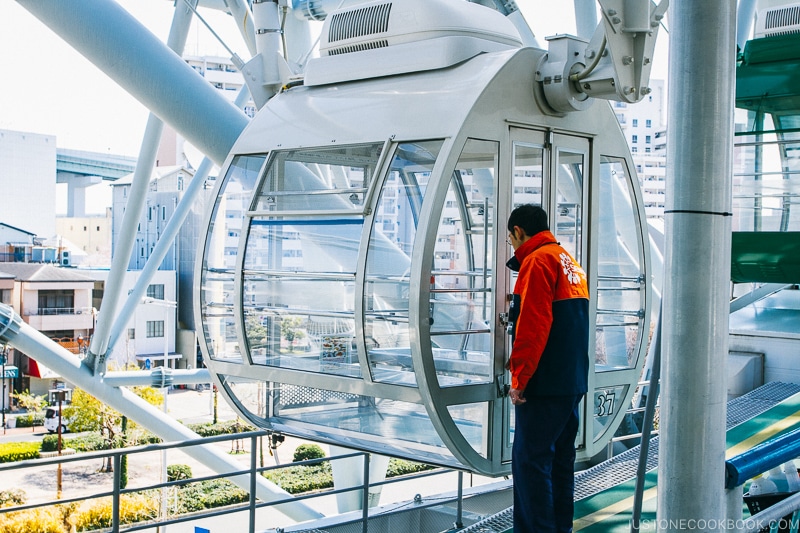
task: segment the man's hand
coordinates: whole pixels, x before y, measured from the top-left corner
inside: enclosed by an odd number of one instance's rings
[[[511,388],[509,391],[509,396],[511,400],[512,405],[519,405],[525,403],[527,400],[523,397],[524,391],[519,389]]]

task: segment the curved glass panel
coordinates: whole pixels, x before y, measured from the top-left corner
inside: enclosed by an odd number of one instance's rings
[[[200,299],[203,331],[207,352],[211,358],[231,362],[243,362],[234,321],[234,275],[239,242],[245,213],[259,172],[265,160],[265,155],[238,156],[233,159],[219,190],[211,217],[211,221],[205,244]]]
[[[636,224],[637,214],[633,205],[633,192],[624,159],[601,155],[600,174],[600,203],[603,207],[599,214],[598,232],[599,236],[598,251],[596,343],[595,369],[599,371],[632,368],[636,366],[644,323],[643,298],[645,287],[640,260],[640,240]]]
[[[420,209],[434,165],[443,142],[442,140],[400,144],[393,158],[376,206],[366,259],[364,297],[364,332],[368,358],[373,380],[411,386],[416,386],[409,336],[409,294],[411,253],[415,240]]]
[[[448,412],[456,425],[462,434],[476,452],[481,456],[486,457],[489,446],[490,436],[488,431],[491,426],[489,423],[489,402],[453,405],[448,406]]]
[[[495,197],[499,142],[470,140],[466,143],[451,179],[438,225],[431,279],[430,299],[431,340],[435,367],[440,387],[472,383],[488,382],[493,379],[492,334],[493,300],[492,296],[494,253]]]
[[[556,199],[555,214],[556,226],[553,233],[557,240],[580,264],[583,260],[581,251],[582,223],[582,208],[584,164],[584,153],[559,149],[557,153],[556,172]]]
[[[339,211],[362,214],[364,207],[364,200],[383,146],[382,142],[360,145],[353,145],[330,148],[313,148],[276,152],[272,157],[254,207],[256,212],[298,212]]]
[[[375,144],[296,150],[275,153],[271,159],[255,200],[245,250],[242,292],[244,331],[253,364],[274,366],[353,377],[361,376],[355,344],[355,318],[354,313],[356,269],[363,226],[364,200],[382,148],[381,144]]]
[[[316,439],[334,439],[343,445],[378,448],[383,452],[438,464],[458,465],[456,461],[439,437],[423,405],[418,404],[309,387],[220,375],[229,394],[246,417],[262,428],[267,417],[273,429],[291,430],[291,434]],[[480,442],[480,428],[474,428],[470,434]],[[463,407],[468,410],[480,409],[480,405]]]
[[[246,250],[242,290],[245,332],[253,364],[266,365],[351,376],[361,376],[354,347],[354,294],[356,261],[362,224],[359,219],[346,219],[313,221],[274,217],[270,220],[252,219]],[[336,262],[331,258],[320,243],[333,240],[338,244]],[[299,249],[301,262],[296,261],[298,255],[290,252]]]

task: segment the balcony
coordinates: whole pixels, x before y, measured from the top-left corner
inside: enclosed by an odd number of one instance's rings
[[[29,310],[29,309],[24,310],[22,314],[24,320],[34,328],[40,331],[65,330],[68,329],[90,329],[94,328],[93,309],[90,307],[74,308],[70,307],[60,307],[58,308],[41,308]]]

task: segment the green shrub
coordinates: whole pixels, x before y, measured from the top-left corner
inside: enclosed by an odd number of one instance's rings
[[[255,429],[254,427],[237,419],[238,420],[223,421],[215,424],[210,422],[193,424],[186,425],[187,427],[202,437],[210,437],[220,435],[234,434],[251,431]]]
[[[293,462],[297,462],[309,460],[325,458],[326,456],[322,448],[316,444],[301,444],[296,449],[293,456]]]
[[[249,500],[249,494],[228,480],[222,479],[214,479],[190,484],[178,490],[177,507],[177,513],[185,513],[199,511],[205,509],[245,502]]]
[[[135,434],[129,435],[128,440],[128,446],[135,446],[153,444],[159,444],[163,440],[153,433],[148,431],[143,431],[141,432],[136,432]]]
[[[95,530],[112,527],[112,503],[111,498],[101,498],[103,499],[90,501],[87,506],[83,507],[72,514],[70,519],[78,532]],[[141,495],[122,495],[120,499],[120,524],[130,524],[155,519],[158,515],[158,499]]]
[[[192,478],[192,473],[190,465],[180,464],[172,464],[167,466],[167,480],[170,481],[187,480]]]
[[[14,462],[19,461],[39,458],[40,454],[39,450],[40,444],[39,442],[9,442],[0,444],[0,463]]]
[[[66,533],[67,531],[64,525],[61,510],[58,506],[47,508],[39,508],[16,512],[12,512],[2,515],[2,520],[0,520],[0,533]]]
[[[433,469],[437,467],[432,465],[394,458],[391,458],[387,469],[386,477],[392,477],[419,472]]]
[[[33,414],[29,414],[21,415],[16,418],[16,427],[25,428],[36,426],[43,426],[44,422],[44,413],[35,413]]]
[[[265,477],[291,494],[296,494],[333,487],[333,477],[330,462],[326,461],[320,464],[307,466],[305,465],[291,466],[277,470],[268,471],[264,473]]]
[[[50,452],[57,451],[58,438],[58,434],[48,434],[43,437],[41,445],[41,452]],[[62,439],[62,448],[66,446],[64,446],[63,436]]]
[[[62,444],[62,448],[71,448],[76,450],[76,452],[86,452],[97,451],[107,449],[107,442],[97,431],[79,436],[66,439]]]
[[[22,489],[9,489],[7,490],[0,490],[0,507],[7,507],[21,505],[25,504],[27,500],[27,493]]]

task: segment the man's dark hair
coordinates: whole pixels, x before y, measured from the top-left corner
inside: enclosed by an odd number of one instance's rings
[[[521,227],[527,236],[531,237],[542,231],[549,229],[547,212],[539,206],[529,204],[525,204],[519,206],[512,211],[508,220],[508,231],[511,232],[515,226]]]

